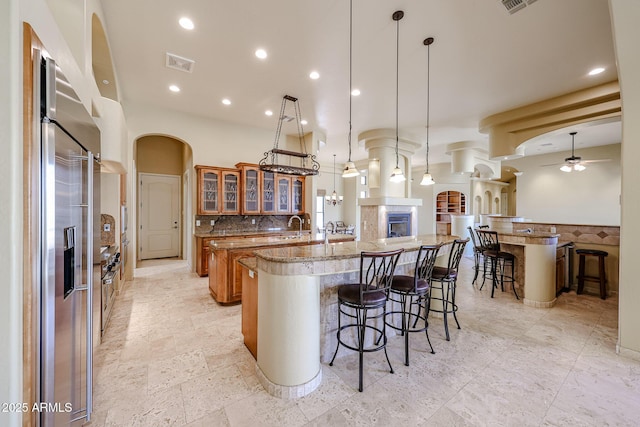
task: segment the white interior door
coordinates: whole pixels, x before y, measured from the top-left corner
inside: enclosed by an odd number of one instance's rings
[[[139,215],[140,221],[139,234],[140,238],[139,253],[140,259],[175,257],[179,256],[180,244],[180,176],[140,173],[140,210]]]

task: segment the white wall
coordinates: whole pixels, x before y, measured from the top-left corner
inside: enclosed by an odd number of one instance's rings
[[[18,16],[18,0],[0,1],[0,72],[3,77],[0,81],[0,136],[0,143],[3,153],[0,157],[0,180],[3,184],[0,188],[0,218],[0,239],[3,243],[0,247],[0,270],[2,274],[0,281],[0,368],[0,403],[24,402],[22,394],[23,358],[22,352],[23,316],[23,283],[22,266],[23,262],[22,209],[23,189],[22,182],[22,100],[21,33],[22,29]],[[0,425],[19,425],[21,418],[19,411],[8,413],[1,411],[0,416]]]
[[[620,262],[619,287],[619,345],[622,351],[632,350],[637,358],[640,351],[640,313],[638,309],[640,298],[640,286],[638,286],[638,273],[640,269],[636,263],[637,243],[640,238],[640,227],[637,218],[640,207],[640,191],[637,186],[640,181],[640,168],[636,167],[640,156],[640,122],[638,118],[640,114],[640,59],[637,42],[640,38],[640,31],[638,25],[640,21],[640,2],[628,0],[609,0],[621,91],[623,117],[622,124],[622,181],[622,196]]]
[[[585,159],[611,159],[610,162],[595,163],[588,165],[586,171],[566,173],[559,170],[559,166],[540,166],[546,164],[561,163],[564,158],[570,156],[570,151],[522,158],[504,163],[523,171],[523,175],[517,178],[516,205],[517,216],[522,216],[534,221],[592,225],[620,225],[620,193],[621,189],[620,144],[575,150],[576,154]]]

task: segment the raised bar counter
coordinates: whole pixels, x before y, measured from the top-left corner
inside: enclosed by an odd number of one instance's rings
[[[407,272],[413,265],[419,247],[425,244],[452,243],[456,236],[436,235],[420,235],[418,236],[382,239],[364,242],[349,242],[304,246],[285,247],[256,250],[258,281],[258,306],[257,373],[263,386],[272,395],[285,398],[301,397],[310,393],[318,387],[322,379],[321,361],[329,361],[336,347],[337,311],[337,286],[343,283],[357,283],[359,279],[360,255],[361,251],[387,251],[401,248],[405,250],[398,261],[397,274]],[[442,257],[448,255],[448,245],[441,252]]]

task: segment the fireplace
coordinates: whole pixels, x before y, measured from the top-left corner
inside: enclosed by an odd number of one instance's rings
[[[388,213],[387,218],[387,237],[396,237],[411,236],[411,213]]]

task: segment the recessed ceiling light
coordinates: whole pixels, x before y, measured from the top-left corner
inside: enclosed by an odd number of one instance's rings
[[[265,115],[270,116],[274,115],[272,114],[274,113],[270,110],[266,110],[265,113]]]
[[[353,89],[351,93],[352,96],[359,96],[361,93],[359,89]]]
[[[315,79],[314,80],[319,78],[320,76],[318,72],[316,71],[312,71],[309,76],[311,79]]]
[[[267,52],[263,49],[257,49],[255,52],[255,56],[261,59],[263,59],[267,58]]]
[[[601,73],[606,69],[602,67],[598,67],[596,68],[595,68],[590,71],[589,71],[588,75],[593,76]]]
[[[223,100],[222,98],[222,103],[225,105],[231,105],[231,101],[229,99],[225,98]]]
[[[180,92],[180,88],[176,85],[170,85],[169,88],[170,91],[175,92]]]
[[[179,19],[179,23],[182,28],[189,30],[193,30],[195,26],[192,20],[186,17],[182,17]]]
[[[102,83],[106,85],[110,84],[109,80],[105,79],[104,80],[103,78]]]
[[[302,119],[300,123],[303,125],[307,125],[308,124],[307,120]]]

